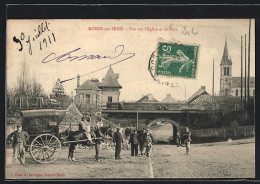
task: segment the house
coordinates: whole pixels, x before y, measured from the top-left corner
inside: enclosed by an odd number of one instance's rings
[[[206,91],[205,86],[201,86],[201,88],[190,97],[186,102],[188,104],[197,104],[201,102],[211,102],[212,100],[212,96]]]
[[[160,102],[163,103],[177,103],[177,100],[174,99],[171,95],[172,94],[167,94],[165,98]]]
[[[119,74],[114,73],[112,67],[110,66],[105,76],[100,83],[97,78],[93,78],[90,80],[85,81],[84,83],[80,85],[80,77],[78,74],[77,79],[77,84],[75,102],[77,105],[81,104],[85,104],[92,105],[100,109],[102,105],[103,106],[107,106],[108,103],[119,103],[120,91],[122,87],[118,82]]]
[[[138,103],[153,103],[160,102],[154,98],[152,94],[147,94],[149,95],[144,96],[140,99],[136,102]]]

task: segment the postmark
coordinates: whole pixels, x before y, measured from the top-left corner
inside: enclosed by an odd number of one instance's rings
[[[155,74],[158,75],[167,76],[178,77],[195,79],[196,78],[198,59],[199,46],[197,45],[191,45],[175,43],[159,42],[158,43],[157,58],[157,62],[155,70]]]
[[[172,87],[173,88],[180,87],[178,82],[171,82],[173,81],[163,79],[163,77],[169,78],[169,76],[159,76],[155,74],[157,60],[158,50],[156,50],[151,54],[148,65],[148,70],[151,76],[154,80],[155,81],[159,84],[166,86]]]

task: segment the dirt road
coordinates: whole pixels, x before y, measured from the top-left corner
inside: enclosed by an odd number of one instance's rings
[[[185,147],[176,147],[176,145],[154,145],[152,154],[150,158],[143,156],[134,157],[130,156],[130,150],[122,150],[122,160],[114,160],[114,150],[101,150],[101,162],[94,161],[95,150],[91,150],[79,149],[74,152],[78,162],[69,162],[67,159],[67,148],[62,149],[61,157],[53,163],[49,164],[38,164],[31,158],[29,154],[26,154],[26,165],[20,165],[11,163],[12,155],[11,149],[7,149],[7,156],[6,177],[11,178],[22,179],[26,178],[31,179],[44,179],[87,178],[85,179],[94,178],[255,178],[255,146],[254,139],[248,139],[244,140],[238,140],[230,142],[225,142],[202,144],[191,144],[191,155],[185,155]]]

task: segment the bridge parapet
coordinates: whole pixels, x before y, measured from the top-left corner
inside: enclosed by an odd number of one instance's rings
[[[147,110],[151,111],[164,110],[170,110],[168,111],[177,110],[205,110],[205,107],[202,105],[195,104],[177,103],[108,103],[106,107],[103,107],[103,109],[112,110]]]

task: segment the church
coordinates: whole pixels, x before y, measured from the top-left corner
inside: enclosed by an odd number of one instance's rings
[[[80,77],[78,74],[77,79],[77,84],[75,102],[78,105],[82,104],[86,104],[94,106],[99,109],[102,107],[107,106],[107,104],[115,103],[119,103],[120,90],[122,87],[118,82],[119,74],[114,72],[111,66],[110,66],[105,76],[100,83],[97,78],[93,78],[86,81],[82,84],[80,84]]]
[[[224,50],[220,65],[220,90],[219,95],[222,96],[241,96],[241,77],[233,77],[232,74],[232,61],[230,57],[229,59],[227,44],[227,40],[226,40],[224,48]],[[254,96],[255,94],[255,77],[250,77],[249,84],[249,94],[250,96]],[[244,82],[245,78],[243,76],[242,80],[243,88],[242,95],[244,95]]]

